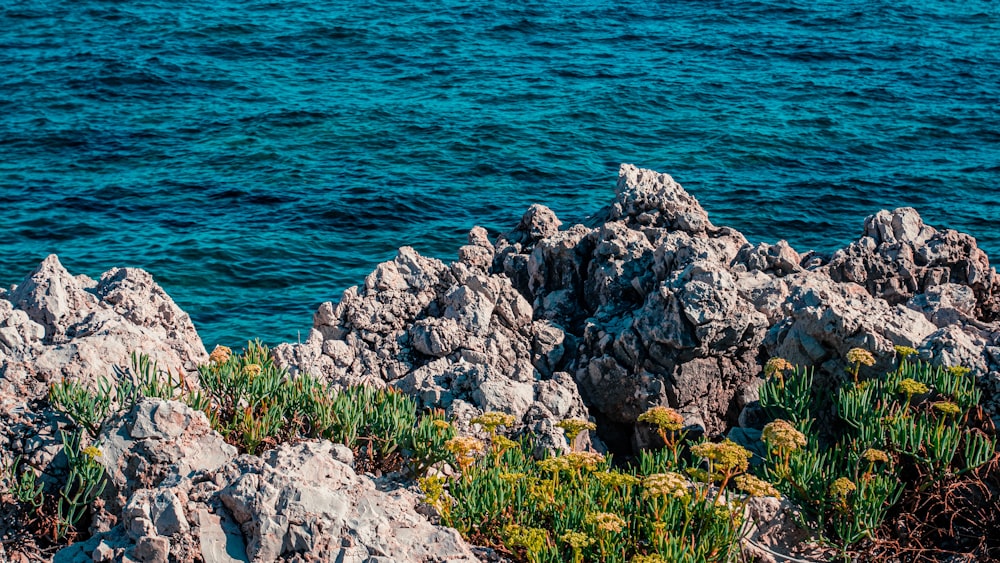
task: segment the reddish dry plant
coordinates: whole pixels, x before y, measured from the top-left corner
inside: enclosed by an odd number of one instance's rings
[[[860,561],[904,561],[918,563],[950,561],[1000,562],[1000,452],[987,463],[975,470],[955,478],[938,482],[923,491],[908,489],[899,503],[886,519],[876,538],[874,546],[865,553],[858,553]]]

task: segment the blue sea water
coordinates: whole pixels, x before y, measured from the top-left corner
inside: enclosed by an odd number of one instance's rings
[[[259,337],[272,343],[305,337],[317,304],[337,297],[403,244],[450,261],[472,225],[483,225],[496,234],[512,227],[530,203],[547,203],[566,222],[579,221],[611,200],[620,161],[669,172],[704,204],[714,223],[733,226],[753,240],[787,239],[798,249],[834,250],[860,234],[864,217],[882,208],[914,205],[929,224],[967,230],[995,258],[1000,251],[1000,3],[985,0],[653,1],[332,1],[0,0],[0,284],[18,283],[47,253],[57,253],[70,271],[94,276],[115,265],[147,268],[193,319],[207,346]]]

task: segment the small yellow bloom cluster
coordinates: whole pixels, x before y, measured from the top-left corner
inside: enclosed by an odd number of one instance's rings
[[[911,378],[905,378],[897,385],[897,392],[903,394],[907,395],[908,398],[914,395],[921,395],[927,393],[929,390],[926,385]]]
[[[563,429],[569,443],[572,444],[578,435],[585,430],[591,431],[596,430],[596,424],[579,418],[572,418],[559,421],[556,426]]]
[[[564,455],[572,469],[584,469],[588,471],[594,471],[600,463],[604,463],[605,459],[603,455],[595,452],[571,452]]]
[[[842,499],[846,498],[851,492],[855,491],[857,487],[851,480],[846,477],[842,477],[835,480],[831,485],[829,491],[831,496],[835,498]]]
[[[474,463],[477,455],[481,455],[485,450],[485,446],[480,440],[470,437],[456,437],[445,442],[445,449],[455,455],[457,461],[460,467],[463,471]]]
[[[688,468],[684,471],[694,480],[703,483],[713,483],[714,480],[712,475],[705,469],[698,467],[696,468]]]
[[[563,471],[567,471],[571,469],[570,461],[564,456],[558,456],[545,459],[537,462],[537,467],[543,471],[549,472],[554,474]]]
[[[547,507],[553,502],[553,493],[550,489],[547,484],[540,482],[535,478],[528,481],[528,496],[531,501],[541,507]]]
[[[907,346],[898,345],[893,347],[897,355],[901,357],[902,360],[904,360],[910,356],[918,353],[917,349]]]
[[[579,550],[587,548],[594,543],[594,539],[581,532],[573,531],[568,531],[559,538],[565,543],[569,545],[574,550]]]
[[[530,553],[536,553],[542,550],[548,543],[548,534],[546,529],[525,527],[515,524],[511,524],[504,528],[505,543],[509,547],[523,547]]]
[[[220,345],[217,345],[210,354],[209,358],[210,362],[220,365],[226,362],[232,354],[232,350],[228,347]]]
[[[526,474],[521,472],[502,472],[499,476],[501,480],[509,484],[514,485],[525,477],[526,477]]]
[[[780,492],[773,486],[769,483],[755,476],[749,474],[745,474],[736,477],[734,481],[738,489],[753,497],[768,497],[781,498]]]
[[[671,472],[651,474],[647,476],[643,479],[642,484],[645,490],[643,494],[645,498],[656,497],[666,497],[670,496],[681,498],[687,494],[688,490],[688,482],[681,474]]]
[[[884,451],[879,449],[875,449],[869,448],[864,451],[861,457],[871,463],[880,462],[885,463],[889,463],[889,458],[888,454]]]
[[[796,429],[794,426],[785,420],[777,419],[766,425],[763,430],[761,438],[766,443],[772,448],[772,452],[780,454],[791,452],[806,446],[807,440],[804,434]]]
[[[81,451],[86,456],[91,460],[95,460],[100,457],[102,457],[102,453],[100,449],[94,446],[88,446]]]
[[[445,508],[444,502],[446,495],[444,486],[445,482],[445,478],[438,475],[434,475],[418,479],[418,484],[420,488],[424,493],[424,502],[443,512]]]
[[[785,359],[778,357],[771,357],[764,366],[764,373],[765,377],[780,376],[783,372],[794,369],[794,365]]]
[[[861,364],[867,366],[873,366],[875,363],[875,359],[871,352],[862,348],[853,348],[848,351],[846,358],[850,364]]]
[[[495,449],[500,452],[519,447],[518,443],[506,437],[501,435],[493,436],[492,444]]]
[[[691,447],[690,450],[692,454],[711,461],[715,471],[733,473],[746,471],[753,453],[732,441],[728,439],[720,443],[705,442]]]
[[[631,561],[631,563],[668,563],[663,557],[658,554],[650,554],[648,555],[638,555],[634,557]]]
[[[627,524],[618,514],[603,512],[589,514],[586,518],[586,523],[593,526],[599,531],[605,533],[619,533]]]
[[[947,368],[948,373],[957,378],[959,377],[963,377],[971,372],[970,368],[962,366],[952,366]]]
[[[251,380],[252,380],[261,374],[262,370],[261,366],[257,364],[250,364],[244,367],[244,373],[246,373]]]
[[[509,414],[495,411],[490,411],[472,419],[471,423],[481,425],[488,433],[493,434],[498,426],[502,426],[511,427],[515,421],[515,417]]]
[[[443,419],[433,419],[432,424],[437,430],[441,431],[445,431],[451,428],[451,424],[447,421]]]
[[[939,401],[932,403],[933,408],[939,412],[947,416],[953,416],[961,413],[961,408],[956,404],[950,401]]]
[[[632,475],[622,473],[615,471],[609,472],[597,472],[593,473],[594,477],[603,485],[607,487],[611,487],[620,488],[626,486],[632,486],[639,483],[639,479]]]
[[[638,417],[638,421],[656,426],[662,429],[675,432],[683,428],[684,422],[684,417],[671,408],[660,406],[654,406],[647,410]]]

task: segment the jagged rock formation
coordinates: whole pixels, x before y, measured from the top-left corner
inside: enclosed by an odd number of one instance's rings
[[[432,525],[414,509],[419,502],[416,492],[354,473],[351,449],[324,440],[282,445],[260,456],[238,455],[233,447],[223,444],[221,436],[210,429],[203,414],[174,401],[145,400],[108,429],[104,436],[109,454],[101,458],[111,477],[112,497],[128,499],[121,507],[104,506],[121,516],[117,524],[85,542],[60,551],[54,561],[120,561],[229,563],[243,561],[258,563],[281,561],[339,561],[355,563],[400,562],[476,562],[477,558],[455,530]]]
[[[994,398],[1000,390],[1000,350],[996,346],[1000,279],[970,235],[927,227],[912,208],[880,212],[865,220],[865,236],[828,259],[811,252],[801,255],[784,242],[752,245],[736,230],[713,225],[697,201],[669,176],[623,164],[614,203],[593,219],[594,226],[575,225],[560,231],[561,221],[546,206],[532,205],[515,229],[491,243],[482,229],[474,229],[451,267],[404,247],[394,261],[380,265],[361,288],[350,288],[337,306],[326,302],[315,315],[313,332],[305,345],[283,347],[279,356],[289,365],[346,383],[364,378],[395,385],[436,406],[471,404],[481,410],[498,407],[544,428],[560,417],[581,412],[576,393],[605,424],[605,435],[621,447],[631,437],[639,447],[651,439],[633,426],[638,415],[652,405],[669,405],[685,413],[688,422],[716,434],[737,423],[742,408],[753,400],[762,365],[771,355],[821,368],[821,376],[841,377],[845,353],[854,346],[869,349],[880,358],[879,370],[893,362],[893,345],[918,347],[928,359],[972,366]],[[545,387],[566,398],[562,408],[545,398]]]
[[[103,274],[100,280],[71,275],[61,264],[55,255],[50,255],[22,283],[0,297],[0,383],[10,390],[34,397],[50,383],[64,377],[91,382],[109,375],[113,365],[127,365],[132,351],[145,352],[165,367],[192,372],[197,364],[206,361],[208,356],[188,314],[182,311],[146,271],[132,268],[115,268]]]
[[[563,331],[547,321],[534,319],[532,307],[504,275],[489,272],[494,249],[482,229],[474,229],[460,253],[462,259],[451,265],[417,254],[412,248],[403,247],[395,260],[381,264],[366,278],[364,287],[347,289],[338,305],[323,303],[314,317],[314,327],[305,344],[277,346],[274,355],[294,372],[309,372],[341,385],[365,382],[398,387],[428,406],[446,408],[466,431],[469,420],[482,411],[499,410],[512,414],[542,440],[542,445],[551,449],[565,447],[561,431],[553,425],[568,417],[587,417],[587,411],[570,374],[556,370],[565,351]]]
[[[161,367],[187,372],[189,380],[196,383],[195,366],[208,360],[208,356],[188,314],[182,311],[146,271],[129,268],[115,268],[105,273],[100,280],[71,275],[53,254],[44,260],[25,280],[10,291],[0,292],[0,428],[0,450],[9,454],[5,462],[20,454],[31,466],[41,470],[49,468],[62,446],[57,429],[60,419],[50,411],[37,409],[37,402],[46,396],[50,385],[65,377],[91,386],[112,375],[114,366],[128,366],[132,352],[143,352],[157,360]],[[59,471],[44,473],[44,480],[53,480]]]
[[[294,374],[306,371],[339,385],[362,383],[396,386],[427,406],[446,408],[467,433],[470,419],[486,409],[515,414],[521,430],[535,432],[549,450],[565,446],[557,421],[570,417],[595,417],[607,444],[622,451],[655,443],[634,421],[651,405],[669,405],[684,413],[688,424],[715,435],[739,424],[753,426],[752,408],[763,364],[773,355],[817,367],[819,385],[843,378],[846,351],[866,347],[880,360],[872,371],[892,365],[894,344],[916,347],[925,359],[971,367],[981,382],[988,411],[1000,411],[1000,278],[970,235],[927,227],[912,208],[882,211],[866,219],[862,238],[829,257],[795,251],[786,242],[750,244],[737,230],[713,225],[697,201],[667,175],[623,164],[614,201],[588,224],[564,227],[551,209],[533,205],[513,230],[492,241],[484,229],[475,228],[451,265],[404,248],[336,302],[321,305],[306,343],[278,345],[274,356]],[[475,560],[454,532],[432,526],[414,513],[415,496],[353,472],[347,452],[328,443],[312,442],[275,449],[261,458],[237,457],[199,414],[175,403],[147,400],[119,419],[102,436],[110,482],[91,540],[59,553],[58,560],[234,561],[301,560],[304,550],[347,561]],[[52,255],[21,284],[0,294],[0,444],[7,459],[20,454],[49,481],[60,476],[58,426],[66,422],[42,407],[48,385],[66,376],[91,385],[137,350],[151,355],[163,367],[187,372],[189,385],[197,386],[194,367],[208,358],[188,316],[141,270],[113,269],[97,280],[69,274]],[[759,542],[782,535],[762,524]],[[589,445],[603,447],[594,434]]]

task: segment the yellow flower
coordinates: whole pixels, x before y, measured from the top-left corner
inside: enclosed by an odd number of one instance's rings
[[[647,498],[654,497],[665,497],[670,496],[681,498],[687,494],[688,490],[688,481],[680,474],[672,472],[652,474],[645,477],[642,482],[644,489],[643,496]]]
[[[957,415],[961,413],[961,408],[956,404],[950,401],[938,401],[933,403],[932,404],[933,408],[943,414],[947,416],[952,415]]]
[[[550,490],[547,484],[540,482],[533,478],[527,482],[528,484],[528,496],[530,500],[540,508],[544,508],[550,505],[553,501],[553,494]]]
[[[559,456],[545,459],[537,462],[537,467],[543,471],[549,472],[554,474],[563,471],[569,471],[572,467],[570,461],[566,456]]]
[[[572,469],[584,469],[588,471],[592,471],[596,470],[597,466],[605,461],[604,455],[594,452],[571,452],[564,455]]]
[[[647,410],[638,417],[638,421],[650,424],[671,432],[675,432],[683,428],[684,422],[684,417],[671,408],[660,406],[654,406]]]
[[[781,498],[780,492],[768,482],[749,474],[745,474],[735,477],[735,483],[738,489],[753,497],[768,497]]]
[[[570,444],[573,444],[577,436],[585,430],[591,431],[596,430],[596,424],[579,418],[571,418],[560,421],[556,425],[556,426],[563,429],[567,439]]]
[[[594,539],[581,532],[572,531],[568,531],[559,537],[563,542],[568,544],[574,550],[579,550],[587,548],[594,543]]]
[[[879,449],[875,449],[869,448],[864,451],[861,457],[871,463],[878,462],[888,463],[889,459],[888,454],[884,451]]]
[[[644,555],[637,555],[631,559],[631,563],[667,563],[667,560],[658,554],[654,554]]]
[[[437,430],[441,431],[445,431],[451,428],[451,424],[447,421],[442,419],[433,419],[432,424]]]
[[[494,433],[497,427],[502,426],[511,427],[515,421],[515,417],[509,414],[495,411],[489,411],[471,420],[472,423],[481,425],[490,434]]]
[[[847,354],[847,361],[853,364],[862,364],[868,366],[873,366],[875,363],[875,359],[869,351],[862,348],[851,348]]]
[[[905,378],[897,385],[897,392],[903,394],[907,395],[908,398],[914,395],[921,395],[927,393],[929,390],[926,385],[911,378]]]
[[[525,477],[526,477],[526,474],[521,472],[502,472],[499,476],[501,480],[509,484],[514,485]]]
[[[897,355],[901,357],[904,361],[908,356],[914,355],[918,353],[918,351],[911,347],[898,345],[893,347]]]
[[[589,514],[586,518],[586,523],[592,525],[599,531],[605,533],[618,533],[626,526],[626,522],[621,517],[616,514],[603,512]]]
[[[592,474],[601,484],[607,487],[613,487],[618,488],[635,485],[639,483],[639,479],[632,475],[622,473],[615,471],[611,471],[609,472],[596,472]]]
[[[445,442],[445,449],[455,455],[457,461],[461,470],[465,470],[474,463],[477,455],[481,455],[485,450],[485,446],[480,440],[470,437],[456,437]]]
[[[539,553],[548,543],[548,534],[546,530],[539,528],[534,528],[526,527],[515,524],[510,524],[504,528],[505,544],[509,547],[523,547],[530,553]]]
[[[712,483],[714,480],[712,475],[706,470],[702,468],[688,468],[684,471],[694,480],[703,483]]]
[[[100,457],[102,457],[102,453],[100,449],[94,446],[88,446],[82,450],[82,453],[87,456],[91,460],[95,460]]]
[[[492,442],[493,447],[499,452],[502,452],[511,449],[520,447],[518,443],[502,435],[498,435],[493,437]]]
[[[842,477],[835,480],[831,485],[829,491],[831,496],[840,499],[845,499],[849,494],[857,489],[856,485],[849,479],[845,477]]]
[[[786,421],[779,419],[771,422],[764,426],[761,438],[766,443],[772,448],[772,452],[780,454],[791,452],[806,446],[807,440],[804,434],[799,431],[792,425]]]
[[[794,369],[794,365],[787,361],[786,359],[778,357],[771,357],[764,366],[764,373],[765,377],[770,377],[781,374],[786,371]]]
[[[262,367],[257,364],[250,364],[244,367],[244,372],[248,375],[251,380],[260,375],[262,371]]]
[[[971,369],[963,366],[952,366],[947,368],[948,373],[955,377],[963,377],[972,371]]]
[[[223,364],[229,359],[232,354],[232,350],[228,347],[220,345],[217,345],[210,354],[209,359],[212,362],[216,364]]]
[[[692,454],[711,461],[716,472],[735,473],[746,471],[753,453],[728,439],[720,443],[705,442],[691,447],[690,450]]]
[[[436,475],[418,479],[418,484],[420,488],[424,493],[424,502],[439,509],[443,508],[443,501],[446,496],[444,485],[446,481],[442,476]]]

